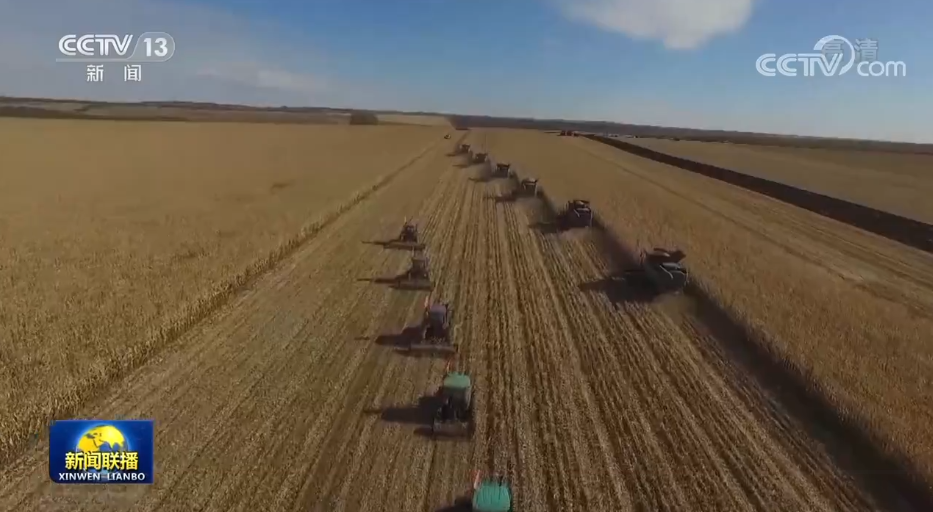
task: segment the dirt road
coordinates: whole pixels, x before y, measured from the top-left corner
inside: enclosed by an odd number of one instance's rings
[[[775,401],[709,340],[714,334],[686,307],[612,303],[597,283],[610,266],[599,233],[550,234],[536,227],[547,215],[536,200],[505,201],[509,182],[484,180],[480,166],[466,167],[446,143],[327,228],[215,316],[190,332],[171,349],[87,406],[81,417],[143,417],[157,420],[156,485],[133,487],[52,486],[47,479],[47,446],[39,446],[0,477],[0,510],[147,510],[441,511],[467,490],[472,468],[505,473],[512,479],[520,511],[717,510],[792,510],[825,511],[880,509]],[[443,360],[409,357],[398,350],[398,334],[417,320],[426,293],[397,291],[373,281],[405,270],[408,254],[369,243],[394,236],[406,216],[418,219],[426,239],[437,286],[433,296],[456,304],[461,352],[457,365],[473,374],[477,388],[477,429],[473,442],[432,442],[423,433],[426,412],[418,407],[419,398],[432,392],[443,372]]]

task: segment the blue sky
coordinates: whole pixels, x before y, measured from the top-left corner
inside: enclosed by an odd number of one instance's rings
[[[349,106],[499,115],[596,119],[659,125],[933,142],[933,73],[925,51],[933,40],[933,2],[918,0],[878,3],[861,0],[503,0],[201,0],[0,0],[0,66],[0,94],[124,100],[172,99],[275,105]],[[67,33],[135,33],[166,30],[176,38],[177,49],[172,61],[144,66],[142,83],[124,84],[120,65],[108,66],[104,83],[86,83],[82,64],[56,63],[58,38]],[[762,77],[755,72],[755,59],[765,51],[779,54],[811,51],[815,41],[830,34],[879,40],[879,60],[906,61],[909,76],[868,78],[851,73],[841,77]]]

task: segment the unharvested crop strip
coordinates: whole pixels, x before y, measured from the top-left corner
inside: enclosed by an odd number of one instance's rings
[[[645,158],[699,174],[762,194],[784,202],[859,228],[927,252],[933,252],[933,226],[928,224],[884,211],[806,190],[770,180],[701,162],[678,157],[619,140],[595,135],[585,135],[589,139],[609,145],[640,157]]]
[[[130,358],[107,366],[108,373],[84,383],[82,388],[70,390],[81,399],[69,404],[57,403],[47,412],[44,418],[24,418],[21,422],[24,428],[7,434],[9,442],[0,449],[0,462],[9,462],[21,455],[26,447],[25,441],[31,432],[42,431],[41,425],[47,424],[51,419],[72,416],[89,396],[91,392],[141,366],[153,355],[172,343],[195,325],[223,307],[234,295],[271,270],[276,264],[289,256],[341,216],[363,202],[421,159],[438,145],[438,140],[416,154],[407,162],[358,192],[339,206],[306,226],[298,233],[281,244],[268,254],[254,262],[238,274],[217,285],[209,292],[183,307],[179,313],[169,319],[160,327],[145,334],[141,350],[132,352]]]

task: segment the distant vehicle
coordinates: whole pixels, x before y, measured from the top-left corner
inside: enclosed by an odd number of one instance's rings
[[[433,287],[430,277],[429,268],[429,259],[427,255],[421,252],[414,252],[411,258],[411,264],[409,269],[397,279],[396,287],[401,288],[410,289],[431,290]]]
[[[494,171],[494,175],[500,177],[507,177],[511,175],[511,163],[497,163]]]
[[[520,187],[520,191],[522,195],[535,197],[538,193],[538,179],[534,178],[525,178],[521,180]]]
[[[450,134],[446,134],[444,137],[444,139],[451,139],[451,135]]]
[[[624,277],[629,281],[641,281],[651,285],[659,293],[679,293],[685,289],[689,280],[689,273],[686,267],[681,263],[686,255],[682,250],[676,249],[672,250],[661,248],[655,248],[650,251],[643,251],[639,263],[639,268],[626,271]]]
[[[424,243],[419,243],[419,235],[418,228],[416,224],[406,219],[400,233],[396,239],[389,242],[389,245],[396,247],[417,250],[422,250],[426,247]]]
[[[435,413],[432,425],[432,432],[436,435],[459,437],[460,436],[473,437],[475,425],[474,418],[474,404],[473,383],[471,378],[467,373],[458,371],[451,371],[449,362],[443,379],[436,393],[441,403]]]
[[[560,215],[560,221],[566,227],[591,227],[593,224],[594,215],[588,200],[574,199],[567,202],[566,206]]]
[[[461,154],[465,154],[470,153],[471,148],[471,144],[461,144],[459,147],[459,151]]]
[[[484,152],[478,152],[473,154],[473,158],[472,159],[474,163],[482,163],[486,162],[488,154]]]

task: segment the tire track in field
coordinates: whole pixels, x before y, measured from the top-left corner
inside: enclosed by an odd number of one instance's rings
[[[513,483],[514,500],[532,510],[547,510],[553,498],[548,491],[548,481],[544,471],[547,461],[541,433],[535,419],[535,383],[540,376],[531,374],[524,356],[524,346],[534,341],[526,339],[516,309],[520,305],[519,288],[509,249],[510,242],[504,217],[497,214],[494,201],[482,210],[485,217],[482,224],[486,230],[491,259],[489,263],[494,270],[490,285],[492,293],[487,304],[491,315],[488,350],[490,402],[486,405],[487,423],[486,437],[487,441],[486,467],[479,469],[504,475]]]
[[[529,227],[531,220],[525,214],[521,204],[527,204],[526,200],[520,199],[515,203],[504,203],[498,214],[504,217],[511,240],[510,248],[518,279],[526,285],[520,291],[520,311],[527,340],[532,340],[524,348],[529,365],[539,377],[535,404],[538,412],[547,459],[546,476],[552,493],[550,509],[566,511],[622,510],[628,502],[624,489],[617,483],[621,480],[618,465],[604,452],[610,437],[596,409],[592,393],[583,375],[580,358],[572,349],[574,334],[561,308],[556,287],[547,271],[546,262],[539,250],[535,234]],[[500,186],[499,194],[508,193]]]
[[[377,439],[372,441],[376,451],[364,460],[367,465],[365,473],[358,476],[361,486],[360,497],[349,502],[346,510],[375,510],[383,506],[392,511],[395,503],[409,501],[422,502],[429,491],[430,481],[417,492],[407,485],[398,485],[399,480],[389,479],[389,474],[397,474],[400,469],[410,470],[408,462],[412,459],[405,452],[419,451],[428,441],[417,433],[416,429],[425,427],[407,424],[400,427],[380,419],[370,419],[370,423],[377,432]],[[450,170],[451,177],[456,183],[450,193],[439,199],[444,208],[435,208],[435,215],[440,222],[428,232],[439,239],[428,244],[438,256],[432,259],[431,270],[435,286],[433,295],[441,299],[446,297],[444,283],[450,280],[450,275],[462,248],[458,235],[469,220],[468,204],[464,203],[464,184],[454,170]],[[374,399],[370,403],[379,409],[399,407],[409,410],[406,415],[417,412],[410,407],[418,403],[418,398],[433,391],[430,385],[439,381],[442,366],[430,358],[420,359],[401,354],[392,353],[382,356],[404,361],[404,366],[395,379],[397,384],[392,392],[384,397]],[[412,307],[404,319],[406,326],[419,323],[422,306],[420,299]],[[421,467],[430,467],[430,451],[420,450],[425,452]],[[371,480],[379,480],[386,483],[386,487],[371,486]],[[401,495],[394,499],[389,495],[396,491]],[[421,476],[415,476],[412,481],[425,481]],[[398,467],[393,466],[393,461],[398,461]]]
[[[334,329],[346,328],[349,322],[308,322],[307,312],[312,311],[311,320],[321,320],[329,300],[351,309],[367,289],[359,286],[356,293],[340,292],[340,283],[368,251],[356,239],[351,251],[334,258],[339,242],[358,233],[351,228],[362,219],[375,220],[405,206],[406,202],[387,203],[387,190],[414,184],[425,169],[415,169],[372,197],[371,208],[357,208],[342,216],[272,275],[258,283],[208,323],[189,333],[173,353],[164,353],[161,360],[138,372],[121,388],[122,398],[89,408],[95,417],[117,417],[129,415],[156,418],[159,423],[157,484],[151,487],[125,486],[93,489],[48,485],[41,457],[33,459],[33,469],[16,482],[16,492],[3,491],[4,501],[13,500],[23,508],[50,510],[60,506],[73,510],[96,503],[104,509],[123,510],[132,502],[135,509],[191,510],[211,501],[241,502],[244,486],[235,480],[237,467],[229,463],[256,451],[254,439],[247,436],[247,444],[231,449],[230,437],[223,435],[222,426],[245,432],[250,424],[263,425],[264,419],[281,411],[287,404],[280,399],[302,385],[314,383],[294,380],[312,378],[313,372],[286,372],[292,379],[271,379],[291,366],[328,365],[334,361],[327,357],[336,352],[316,339],[308,339],[313,333],[332,340]],[[310,406],[319,406],[330,397],[312,397]],[[176,479],[182,472],[197,474],[199,478]],[[248,476],[255,476],[256,467],[247,460]],[[394,257],[385,253],[380,261],[390,265]],[[416,201],[419,195],[412,190],[406,196],[408,201]],[[220,452],[228,450],[234,453],[219,460]],[[316,285],[312,291],[296,283]],[[248,424],[232,423],[234,419],[249,420]],[[224,470],[219,472],[204,469],[219,466]],[[264,301],[270,296],[285,301]],[[391,206],[376,213],[379,205]],[[268,453],[269,444],[259,454]]]
[[[460,325],[472,313],[476,306],[469,300],[473,295],[470,285],[472,281],[465,283],[472,269],[472,259],[475,255],[477,232],[476,218],[477,210],[482,207],[483,196],[471,185],[461,171],[459,179],[465,186],[462,201],[462,220],[455,234],[457,242],[452,251],[452,258],[441,276],[437,296],[438,300],[451,300],[455,313],[455,338],[460,344],[460,351],[453,360],[456,368],[469,372],[478,387],[481,381],[469,365],[469,356],[475,342],[468,330]],[[430,483],[423,508],[433,510],[453,501],[469,482],[468,476],[472,461],[471,442],[466,440],[438,440],[431,443]],[[426,384],[431,393],[436,389],[443,372],[442,366]]]
[[[328,430],[322,442],[323,449],[316,453],[297,503],[301,504],[301,511],[315,505],[314,510],[341,510],[352,489],[351,484],[359,481],[355,473],[374,453],[367,450],[370,434],[378,420],[363,413],[372,402],[379,403],[387,396],[389,384],[406,377],[406,372],[398,370],[403,364],[409,372],[418,370],[408,366],[419,366],[415,360],[402,361],[394,353],[388,358],[370,339],[356,341],[358,348],[366,355],[367,363],[355,375],[338,418],[331,418]],[[378,324],[377,334],[395,334],[403,328],[419,309],[425,293],[392,290],[376,284],[369,285],[391,300],[392,307]],[[442,201],[448,195],[443,191],[434,197],[421,216],[429,219],[423,227],[430,254],[436,250],[442,257],[452,229],[442,230],[445,214],[453,210],[453,205]],[[450,171],[445,174],[445,190],[459,188],[457,181],[448,179]],[[431,243],[431,238],[437,232],[444,233],[440,246]],[[431,258],[432,277],[436,280],[438,265],[437,259]],[[406,262],[393,270],[398,274],[408,267]],[[432,210],[440,212],[436,215],[427,216]],[[365,488],[352,490],[365,492]],[[446,169],[445,161],[441,168]]]

